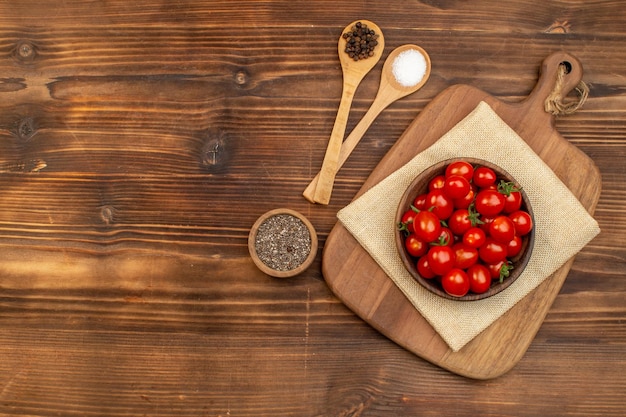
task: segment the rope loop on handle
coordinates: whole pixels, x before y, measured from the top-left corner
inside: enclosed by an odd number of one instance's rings
[[[545,111],[555,116],[560,116],[575,113],[585,102],[589,93],[589,89],[585,82],[581,80],[575,88],[579,99],[574,101],[563,102],[563,89],[564,77],[569,71],[567,65],[564,63],[560,63],[554,88],[545,101],[544,107]]]

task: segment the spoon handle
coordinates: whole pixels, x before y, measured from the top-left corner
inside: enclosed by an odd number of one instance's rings
[[[357,145],[373,122],[377,117],[394,99],[379,95],[374,101],[371,106],[363,117],[351,132],[348,137],[344,140],[340,150],[337,166],[335,173],[341,168]],[[321,175],[321,170],[304,190],[303,195],[308,201],[315,202],[316,190],[320,188],[319,183]],[[332,188],[334,181],[334,176],[333,181],[330,186],[332,192]]]
[[[332,189],[339,164],[339,156],[344,136],[352,101],[359,81],[355,84],[350,82],[346,82],[343,87],[342,96],[337,114],[320,172],[316,188],[314,190],[313,201],[322,204],[329,204]]]

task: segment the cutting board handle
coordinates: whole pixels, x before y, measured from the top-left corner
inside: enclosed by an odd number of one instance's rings
[[[574,89],[578,86],[582,79],[583,71],[582,65],[578,59],[570,54],[561,51],[551,54],[543,61],[538,82],[533,90],[530,94],[521,104],[525,111],[534,113],[536,117],[542,117],[553,120],[554,116],[544,110],[546,99],[555,92],[560,101],[565,97]],[[561,79],[558,91],[555,91],[562,64],[566,70]]]

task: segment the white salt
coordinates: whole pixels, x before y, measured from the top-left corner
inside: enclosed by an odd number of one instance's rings
[[[392,71],[395,78],[398,83],[405,87],[411,87],[417,85],[423,78],[426,73],[427,67],[427,63],[425,57],[418,50],[412,49],[408,49],[408,50],[401,52],[394,60],[392,64]]]

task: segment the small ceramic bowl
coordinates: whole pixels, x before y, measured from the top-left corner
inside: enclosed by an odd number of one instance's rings
[[[285,208],[279,208],[267,212],[258,218],[250,230],[248,241],[249,253],[254,263],[260,270],[268,275],[279,278],[286,278],[296,276],[308,268],[314,260],[318,249],[318,240],[316,232],[310,221],[297,211]]]
[[[447,299],[466,301],[480,300],[494,295],[504,290],[518,278],[524,269],[530,258],[534,244],[535,230],[534,226],[530,233],[522,238],[522,250],[516,257],[511,259],[513,268],[510,273],[509,277],[505,278],[502,282],[494,281],[489,290],[480,294],[470,292],[463,297],[455,297],[448,294],[444,291],[437,279],[425,279],[418,273],[415,260],[406,251],[404,244],[404,234],[397,229],[395,239],[397,248],[404,265],[413,278],[431,292]],[[438,163],[428,168],[415,178],[402,197],[396,212],[395,226],[401,221],[402,216],[410,207],[416,197],[427,192],[429,181],[437,175],[443,175],[447,166],[452,162],[460,160],[466,161],[475,166],[486,166],[494,170],[497,176],[497,182],[503,180],[519,185],[512,176],[500,167],[483,160],[470,158],[455,158]],[[522,201],[521,209],[527,211],[535,224],[531,204],[524,190],[517,186],[521,189]]]

